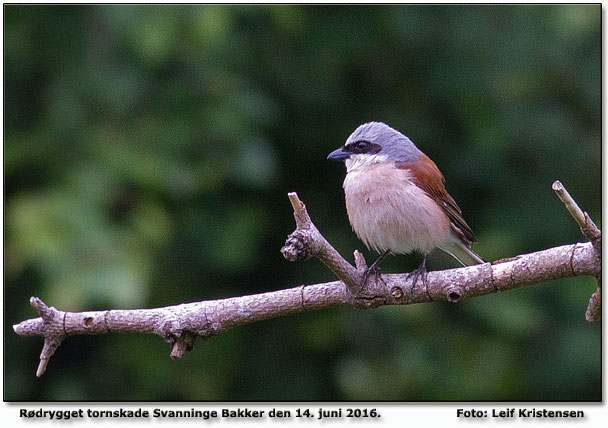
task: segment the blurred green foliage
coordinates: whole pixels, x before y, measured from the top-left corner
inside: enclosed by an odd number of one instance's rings
[[[344,255],[364,246],[349,229],[341,188],[344,167],[324,160],[362,122],[379,119],[403,131],[441,167],[448,186],[478,237],[476,251],[489,261],[584,239],[550,186],[558,178],[599,225],[601,212],[601,5],[486,6],[118,5],[68,6],[4,5],[5,366],[4,400],[601,400],[601,325],[585,323],[584,310],[595,283],[592,278],[577,278],[464,301],[362,311],[334,308],[246,325],[197,344],[180,362],[168,359],[169,347],[156,337],[141,335],[77,336],[63,342],[41,380],[34,377],[42,340],[15,336],[10,325],[35,316],[27,301],[32,294],[63,310],[150,307],[254,293],[334,279],[332,274],[316,260],[290,264],[278,252],[294,223],[286,192],[296,190],[305,202],[317,226]],[[408,271],[419,264],[418,256],[393,257],[384,264],[384,272]],[[431,270],[456,266],[450,258],[434,252],[428,261]]]

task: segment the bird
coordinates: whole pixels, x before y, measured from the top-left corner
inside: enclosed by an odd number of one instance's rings
[[[343,184],[347,214],[352,229],[368,248],[376,251],[382,255],[364,272],[364,284],[372,273],[378,282],[379,264],[389,255],[400,255],[417,251],[422,253],[422,262],[418,268],[411,272],[414,287],[419,277],[425,282],[427,254],[434,248],[438,248],[450,255],[464,266],[485,263],[483,259],[471,249],[471,243],[478,241],[473,232],[464,219],[461,210],[453,198],[446,191],[444,177],[434,162],[415,145],[407,136],[383,122],[373,121],[359,125],[347,139],[343,146],[331,152],[326,159],[345,162],[346,174]]]

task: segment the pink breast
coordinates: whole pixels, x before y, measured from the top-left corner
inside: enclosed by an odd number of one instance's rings
[[[408,253],[414,250],[429,251],[448,239],[450,232],[449,219],[442,209],[426,193],[411,182],[409,171],[395,168],[392,164],[383,163],[361,167],[349,172],[344,181],[344,187],[348,217],[355,233],[368,247],[380,251],[389,250],[396,254]]]

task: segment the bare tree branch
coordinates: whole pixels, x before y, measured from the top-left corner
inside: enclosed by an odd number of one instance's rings
[[[464,299],[561,278],[583,275],[601,276],[601,231],[594,232],[595,242],[566,245],[485,264],[427,273],[425,284],[413,286],[410,274],[383,274],[379,281],[361,282],[367,265],[361,253],[354,251],[355,267],[347,262],[327,241],[312,222],[304,205],[294,192],[288,195],[294,211],[296,230],[289,235],[281,251],[285,258],[292,261],[317,257],[341,280],[326,283],[307,285],[265,293],[149,309],[115,310],[80,312],[68,312],[49,307],[35,296],[29,300],[41,317],[27,320],[13,326],[15,332],[22,336],[44,336],[44,344],[36,376],[43,375],[50,358],[66,336],[81,334],[123,333],[155,333],[171,344],[171,358],[178,359],[191,348],[197,337],[212,337],[236,326],[270,318],[336,305],[346,305],[358,308],[373,308],[384,305],[400,305],[438,301],[458,302]],[[596,302],[592,316],[598,319],[601,308]]]

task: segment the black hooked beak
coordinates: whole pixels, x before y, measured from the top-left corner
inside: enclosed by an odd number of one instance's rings
[[[341,161],[346,159],[350,157],[352,153],[348,152],[343,148],[345,147],[340,147],[329,154],[327,158],[329,160]]]

